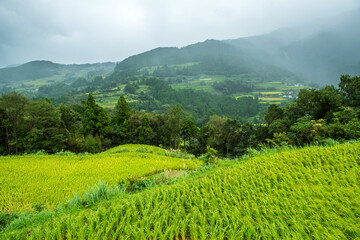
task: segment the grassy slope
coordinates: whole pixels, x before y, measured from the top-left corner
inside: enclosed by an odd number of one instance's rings
[[[164,153],[167,151],[164,149],[159,147],[147,145],[137,144],[124,144],[126,145],[122,145],[106,150],[105,153],[110,153],[125,152],[129,151],[130,152],[139,152],[144,151],[156,153]]]
[[[255,157],[249,161],[218,169],[173,185],[158,188],[100,204],[91,209],[81,210],[76,213],[61,216],[38,226],[7,233],[4,237],[17,239],[26,237],[43,238],[138,239],[255,239],[263,238],[286,239],[343,239],[360,237],[360,200],[359,167],[360,143],[339,145],[334,147],[314,147],[263,156]]]
[[[53,63],[48,61],[34,61],[15,67],[0,69],[0,86],[12,87],[19,91],[33,91],[41,86],[50,84],[67,82],[68,83],[74,82],[77,78],[81,77],[88,78],[89,74],[92,76],[95,75],[102,75],[112,72],[116,64],[110,62],[106,63],[84,64],[69,64],[69,65]]]
[[[44,203],[46,207],[53,208],[64,202],[68,198],[73,197],[75,193],[81,194],[96,184],[101,180],[112,186],[120,181],[129,178],[137,178],[161,172],[165,169],[179,170],[180,169],[193,169],[200,165],[200,161],[172,157],[170,156],[159,155],[163,150],[159,148],[143,145],[125,145],[111,150],[107,153],[92,155],[81,156],[33,155],[13,157],[0,157],[0,210],[13,211],[26,210],[30,210],[37,204]],[[116,153],[110,152],[119,148],[126,149],[126,152]],[[154,154],[150,152],[150,149],[154,150]]]

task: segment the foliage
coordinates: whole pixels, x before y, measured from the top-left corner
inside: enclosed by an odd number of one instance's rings
[[[14,92],[12,93],[6,94],[2,94],[0,100],[0,107],[4,112],[9,120],[11,124],[14,141],[15,143],[10,143],[11,141],[8,135],[8,140],[9,152],[11,152],[11,145],[15,145],[15,152],[17,155],[18,151],[18,126],[22,120],[24,115],[24,110],[25,106],[28,101],[28,99],[18,93]]]
[[[208,146],[206,150],[206,153],[199,157],[199,161],[200,160],[204,161],[205,164],[215,164],[216,160],[218,156],[218,151],[217,151],[214,149]]]
[[[271,104],[267,109],[264,114],[264,118],[265,122],[269,125],[273,123],[275,120],[282,119],[284,117],[284,113],[283,109],[279,107],[279,106],[275,104]]]
[[[339,87],[341,92],[345,99],[345,100],[349,106],[356,107],[360,107],[360,76],[356,76],[352,77],[348,75],[342,75],[340,79]]]
[[[85,135],[99,136],[103,139],[109,131],[110,129],[110,120],[108,115],[106,111],[96,103],[94,98],[92,94],[90,93],[89,93],[85,108],[83,123],[83,130]]]
[[[35,152],[41,150],[51,153],[56,152],[65,148],[65,143],[67,140],[64,124],[54,106],[48,101],[44,100],[45,101],[30,102],[27,106],[26,113],[24,117],[24,122],[27,127],[27,133],[23,141],[27,153]]]
[[[113,119],[114,124],[121,126],[125,123],[124,122],[128,120],[131,114],[131,110],[124,96],[122,95],[121,95],[115,107],[115,115]]]
[[[153,131],[150,125],[150,121],[147,115],[145,114],[143,118],[143,122],[139,132],[138,141],[141,144],[151,144],[153,136]]]
[[[327,86],[319,90],[311,89],[301,89],[298,95],[298,99],[296,100],[296,104],[298,111],[304,114],[307,114],[311,116],[316,119],[327,118],[325,119],[330,119],[333,112],[339,111],[339,110],[342,105],[343,100],[338,90],[331,86]]]
[[[6,95],[2,99],[3,110],[0,107],[0,134],[2,138],[0,150],[2,154],[11,154],[16,153],[15,148],[21,153],[32,153],[42,150],[50,153],[69,150],[77,153],[84,152],[95,153],[120,144],[141,143],[168,148],[185,150],[192,154],[199,156],[206,153],[207,145],[215,149],[221,157],[241,156],[246,153],[246,149],[251,148],[259,149],[263,144],[280,145],[291,145],[302,146],[307,144],[320,143],[323,139],[330,138],[340,142],[360,138],[360,109],[349,102],[349,96],[356,99],[357,91],[346,96],[346,91],[350,91],[346,84],[356,84],[357,78],[342,77],[343,81],[340,90],[330,86],[319,89],[304,89],[300,91],[297,99],[285,105],[270,105],[263,116],[259,115],[253,119],[254,124],[242,121],[240,116],[252,116],[259,112],[259,99],[250,97],[243,97],[236,99],[227,96],[210,94],[189,89],[175,90],[164,80],[151,77],[145,77],[140,80],[136,76],[126,78],[128,82],[135,81],[134,86],[146,86],[147,93],[142,92],[136,101],[132,100],[137,107],[147,106],[148,112],[159,108],[165,113],[161,114],[132,110],[122,94],[114,110],[105,110],[97,104],[92,94],[89,94],[86,102],[68,106],[62,105],[56,110],[48,99],[33,101],[13,92],[14,97],[25,104],[15,121],[10,118],[7,109],[12,103],[7,104]],[[164,103],[177,103],[181,103],[172,106]],[[260,123],[263,117],[266,124]],[[220,115],[213,114],[217,112],[223,113]],[[150,91],[154,98],[148,95]]]
[[[164,125],[162,126],[163,136],[164,140],[165,138],[165,142],[169,143],[172,148],[178,148],[180,143],[179,141],[181,133],[181,129],[183,128],[185,119],[186,119],[186,114],[179,105],[175,105],[177,106],[172,107],[165,112],[163,117],[164,121]]]
[[[82,144],[82,152],[94,153],[98,153],[102,150],[102,146],[100,137],[98,136],[93,137],[92,135],[87,135],[89,136],[86,136]]]
[[[224,80],[226,81],[218,82],[214,83],[213,86],[214,89],[228,95],[239,92],[251,92],[253,91],[253,87],[251,84],[244,82],[235,81],[229,80]]]
[[[134,152],[135,152],[140,148],[147,150],[147,152],[158,153],[165,153],[166,151],[165,149],[158,147],[146,145],[138,144],[124,144],[126,145],[122,145],[106,150],[105,153],[118,153],[124,151],[129,152],[127,151]]]

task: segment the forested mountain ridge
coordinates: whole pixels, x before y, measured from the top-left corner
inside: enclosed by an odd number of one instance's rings
[[[15,67],[11,67],[0,69],[0,79],[2,83],[7,83],[24,81],[39,78],[49,77],[58,74],[61,65],[59,64],[48,61],[33,61]]]
[[[17,66],[4,68],[0,69],[0,87],[6,87],[15,90],[19,90],[19,85],[23,84],[22,89],[25,90],[31,90],[47,84],[63,82],[68,83],[72,83],[80,77],[86,78],[111,72],[114,69],[115,63],[110,62],[89,64],[61,64],[43,60],[33,61]]]
[[[265,81],[282,80],[286,78],[297,79],[295,75],[284,69],[265,62],[257,55],[224,42],[212,39],[197,43],[181,48],[158,48],[136,55],[132,56],[117,64],[114,73],[124,71],[133,74],[138,74],[149,73],[142,68],[151,67],[161,67],[166,65],[170,70],[165,76],[182,75],[192,76],[200,74],[217,75],[252,74],[256,77],[264,78]],[[178,66],[185,64],[185,66]]]

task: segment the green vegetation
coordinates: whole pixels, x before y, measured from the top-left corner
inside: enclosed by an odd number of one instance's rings
[[[115,147],[114,147],[105,151],[105,153],[111,153],[130,152],[140,152],[142,151],[155,153],[160,154],[168,152],[166,150],[159,147],[147,145],[137,144],[124,144],[126,145],[122,145]]]
[[[86,86],[98,76],[105,75],[111,72],[115,68],[115,63],[78,64],[72,64],[68,65],[53,63],[49,61],[34,61],[15,67],[0,69],[0,92],[8,92],[16,90],[20,92],[24,92],[28,95],[35,96],[36,91],[39,96],[43,96],[60,97],[69,94],[69,91],[73,91],[72,86],[77,87],[82,87]]]
[[[85,192],[100,181],[100,180],[112,187],[123,181],[128,181],[128,179],[136,179],[168,170],[188,170],[195,169],[202,164],[194,159],[190,160],[187,156],[178,156],[170,153],[166,154],[165,150],[151,146],[141,145],[124,145],[109,150],[105,153],[93,155],[89,154],[81,155],[76,155],[70,152],[59,153],[55,155],[37,154],[21,156],[4,157],[0,157],[0,211],[17,212],[24,210],[34,210],[35,206],[42,204],[44,208],[53,208],[65,203],[68,198],[72,198],[76,192],[82,198]]]
[[[341,75],[338,87],[330,86],[309,88],[301,79],[307,79],[317,83],[334,82],[333,76],[343,72],[358,74],[354,48],[359,32],[340,27],[348,21],[344,18],[337,27],[320,33],[295,34],[286,30],[266,35],[226,41],[209,40],[181,48],[159,48],[130,57],[119,63],[65,65],[44,61],[37,61],[11,68],[0,69],[0,156],[0,173],[0,238],[7,239],[309,239],[360,239],[360,185],[359,181],[360,129],[360,76]],[[339,46],[340,40],[351,47]],[[347,17],[354,20],[356,11]]]
[[[128,58],[114,66],[110,64],[64,65],[43,61],[37,61],[25,64],[15,68],[11,68],[0,71],[0,79],[13,79],[16,84],[3,88],[2,92],[10,92],[13,88],[29,97],[46,97],[51,98],[54,105],[79,103],[86,100],[87,93],[92,93],[99,105],[112,109],[121,95],[125,95],[131,107],[137,110],[143,110],[160,114],[164,113],[169,106],[178,104],[186,111],[194,116],[198,125],[204,124],[212,114],[223,115],[240,120],[248,120],[260,115],[266,107],[259,104],[273,102],[262,99],[259,103],[258,98],[265,96],[256,92],[277,91],[283,95],[269,96],[289,100],[297,94],[298,90],[295,84],[299,82],[298,78],[290,72],[266,63],[227,43],[214,40],[209,40],[182,48],[160,48]],[[286,87],[292,87],[296,88],[287,91]],[[254,100],[247,109],[248,102]],[[156,85],[151,79],[157,79]],[[114,68],[109,70],[110,65]]]
[[[341,81],[339,85],[339,90],[330,85],[318,90],[314,89],[304,89],[299,91],[298,98],[294,102],[283,107],[272,105],[266,110],[264,119],[268,126],[268,132],[272,135],[269,141],[274,145],[301,145],[319,143],[328,139],[333,139],[337,141],[343,141],[349,139],[358,139],[360,136],[360,111],[359,109],[360,105],[359,101],[354,100],[360,95],[359,81],[359,77],[351,77],[347,75],[341,77]]]
[[[232,157],[244,155],[248,148],[259,148],[264,145],[277,146],[287,145],[300,146],[326,142],[328,138],[339,142],[359,138],[360,107],[357,100],[360,93],[358,85],[359,77],[342,76],[339,89],[329,86],[319,89],[301,89],[297,98],[292,103],[280,105],[272,105],[266,110],[263,119],[259,113],[262,109],[259,99],[245,96],[237,99],[222,95],[214,95],[188,89],[184,90],[174,90],[165,81],[155,78],[144,78],[138,85],[147,85],[154,98],[144,93],[140,101],[128,103],[124,96],[120,96],[114,109],[110,112],[97,104],[93,95],[89,94],[86,102],[69,106],[61,105],[56,109],[48,99],[36,101],[31,100],[17,93],[3,94],[0,98],[0,132],[1,138],[0,153],[5,154],[34,153],[41,151],[52,153],[67,150],[77,153],[84,152],[96,153],[121,144],[144,144],[177,149],[199,156],[206,153],[208,147],[214,148],[221,157]],[[149,111],[137,111],[130,107],[134,105],[141,109],[145,106]],[[252,117],[252,122],[244,122],[240,116]],[[162,108],[163,114],[151,112],[159,106]],[[280,99],[267,97],[274,101]]]
[[[163,186],[135,194],[123,195],[116,199],[102,202],[90,208],[54,215],[34,214],[34,218],[28,217],[28,221],[34,220],[32,224],[20,225],[26,220],[21,218],[6,227],[1,235],[8,239],[57,239],[65,238],[86,239],[113,238],[128,239],[245,239],[262,238],[287,239],[355,239],[360,236],[359,217],[360,203],[359,199],[360,187],[357,177],[360,173],[358,158],[360,151],[360,143],[355,143],[324,147],[313,147],[276,153],[258,155],[244,162],[239,162],[191,177],[169,186]]]

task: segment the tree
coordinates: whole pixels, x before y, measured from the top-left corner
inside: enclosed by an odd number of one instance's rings
[[[85,135],[99,136],[102,140],[110,130],[110,121],[109,117],[107,113],[102,107],[97,104],[96,103],[94,98],[92,94],[90,93],[89,93],[87,101],[85,105],[85,109],[83,121],[83,131]]]
[[[357,139],[360,137],[360,109],[358,109],[350,107],[343,107],[342,106],[341,111],[333,113],[334,116],[331,122],[328,126],[327,132],[330,138],[342,141],[342,140]]]
[[[181,136],[183,139],[184,143],[184,147],[186,147],[186,141],[191,142],[196,136],[198,132],[198,129],[194,122],[190,119],[186,119],[188,120],[185,120],[183,126],[181,130]]]
[[[327,86],[319,90],[311,89],[301,89],[298,95],[298,99],[296,101],[296,105],[299,111],[311,116],[315,119],[325,118],[329,120],[331,117],[333,112],[337,112],[342,104],[342,98],[338,90],[331,86]]]
[[[82,150],[82,144],[84,140],[81,130],[81,117],[79,113],[74,111],[73,109],[63,104],[61,104],[57,109],[60,114],[60,117],[63,123],[66,130],[67,142],[66,144],[68,149],[73,152],[81,152]]]
[[[138,142],[142,144],[150,144],[153,136],[153,131],[151,127],[150,126],[150,121],[147,115],[148,114],[144,114],[143,121],[142,120],[142,125],[140,128],[138,139]]]
[[[283,109],[279,107],[279,106],[275,104],[271,104],[265,112],[264,118],[265,122],[269,125],[274,121],[278,119],[282,119],[284,114],[284,113]]]
[[[221,117],[217,115],[212,115],[214,116],[211,116],[208,123],[209,129],[209,136],[208,140],[210,146],[216,149],[220,152],[222,153],[226,152],[226,147],[225,140],[226,142],[225,124],[228,119],[225,117]]]
[[[164,114],[163,116],[164,124],[162,128],[162,131],[164,139],[164,144],[170,146],[172,146],[175,150],[179,146],[181,130],[183,126],[184,121],[186,118],[186,114],[183,110],[179,105],[175,105],[167,110]]]
[[[129,83],[125,86],[124,90],[126,93],[135,94],[136,92],[136,87],[130,83]]]
[[[113,123],[119,126],[121,126],[125,123],[124,122],[128,120],[131,115],[131,110],[124,96],[122,95],[121,95],[115,107],[115,115],[113,119]]]
[[[80,117],[78,113],[74,111],[69,107],[63,104],[61,104],[58,109],[59,113],[60,113],[60,117],[64,124],[66,129],[69,133],[75,132],[77,127],[80,120]]]
[[[1,152],[11,154],[10,136],[9,129],[11,126],[10,120],[6,115],[4,110],[2,109],[0,109],[0,139],[2,139],[1,145],[5,147],[4,148]]]
[[[3,94],[0,98],[0,109],[3,109],[10,122],[12,126],[12,132],[14,137],[15,143],[15,151],[17,155],[18,153],[18,127],[19,123],[23,120],[24,113],[24,109],[26,105],[29,101],[27,98],[18,93],[14,92],[7,94]]]
[[[121,95],[116,105],[114,110],[115,110],[114,116],[112,117],[111,124],[111,129],[110,134],[112,142],[112,143],[116,144],[129,143],[131,139],[127,138],[129,121],[131,116],[131,110],[124,96],[122,95]]]
[[[360,76],[357,76],[351,77],[348,75],[342,75],[340,78],[339,88],[341,93],[345,99],[346,102],[349,106],[358,107],[360,106]]]
[[[304,118],[299,118],[297,122],[291,126],[290,130],[296,133],[295,139],[294,139],[296,144],[299,145],[303,145],[312,143],[314,141],[319,141],[325,136],[326,122],[324,119],[314,120],[311,119],[311,117],[302,117]]]
[[[46,99],[43,101],[37,101],[31,102],[27,104],[24,119],[25,124],[26,128],[26,134],[24,138],[23,143],[26,152],[35,152],[41,150],[45,150],[46,152],[53,153],[65,148],[65,142],[67,141],[66,130],[63,121],[61,120],[60,113],[56,111],[55,107]]]
[[[272,134],[277,133],[286,132],[287,130],[286,120],[282,119],[277,119],[271,123],[268,127],[269,134],[270,133]]]
[[[234,120],[227,119],[224,126],[224,130],[223,128],[225,139],[226,155],[229,155],[234,154],[234,150],[240,141],[239,131],[240,129],[240,125],[238,121]],[[245,146],[247,143],[247,138],[245,142]]]

